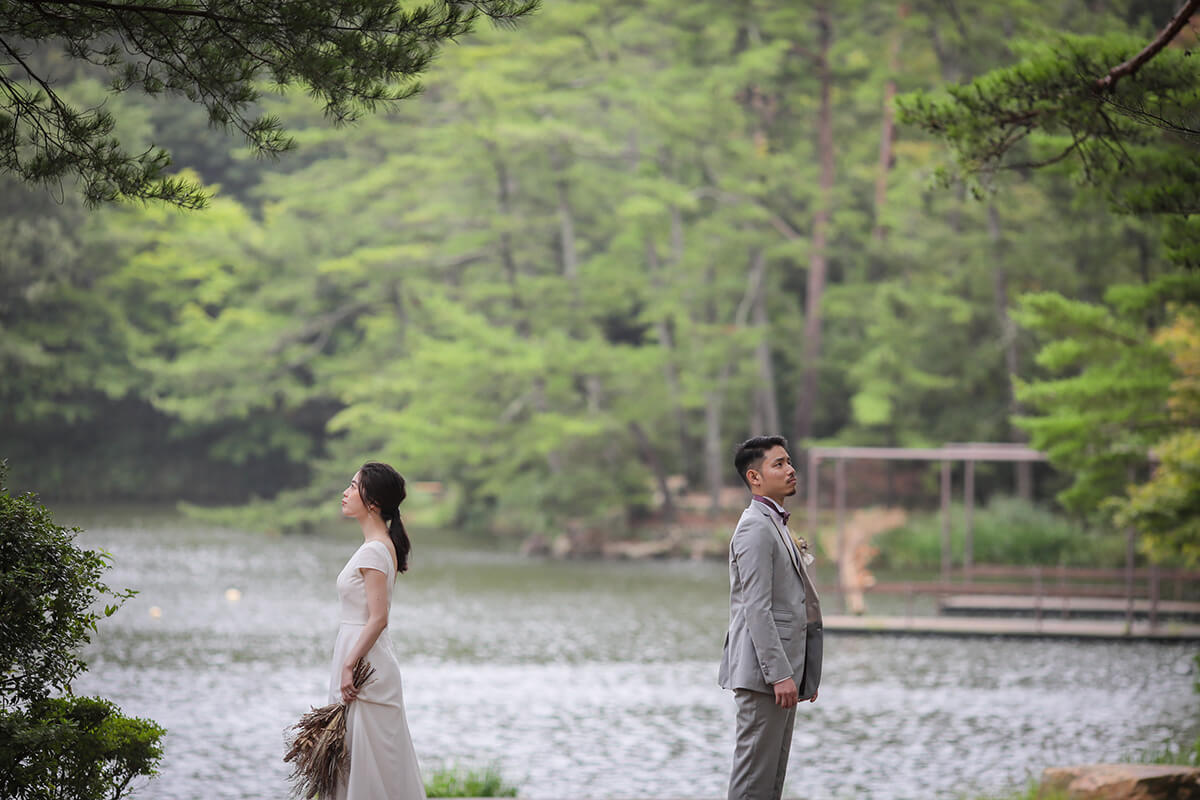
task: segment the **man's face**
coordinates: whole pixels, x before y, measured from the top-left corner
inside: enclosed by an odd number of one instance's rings
[[[777,500],[794,495],[796,491],[796,474],[790,456],[785,448],[777,445],[766,452],[760,467],[756,470],[748,470],[748,477],[755,493]]]

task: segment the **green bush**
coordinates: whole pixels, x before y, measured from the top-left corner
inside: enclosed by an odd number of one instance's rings
[[[1200,738],[1198,738],[1188,746],[1180,746],[1173,743],[1167,743],[1160,749],[1144,752],[1137,760],[1144,763],[1182,765],[1200,767]]]
[[[50,513],[31,495],[12,496],[5,485],[6,465],[0,462],[0,797],[13,800],[93,800],[97,798],[116,800],[126,794],[134,777],[153,775],[163,752],[159,743],[165,731],[150,720],[123,717],[115,706],[102,698],[78,698],[70,695],[70,684],[86,667],[78,652],[89,641],[100,617],[111,615],[132,592],[114,592],[99,580],[109,561],[107,554],[78,548],[74,541],[77,530],[54,525]],[[102,598],[109,600],[101,612],[94,610]]]
[[[1118,532],[1089,530],[1071,519],[1014,498],[997,498],[985,507],[976,508],[973,521],[974,562],[978,564],[1099,566],[1118,567],[1125,563],[1125,538]],[[897,569],[937,569],[941,563],[941,517],[937,512],[912,516],[906,525],[877,537],[874,543],[879,551],[873,566]],[[951,508],[952,551],[955,564],[962,562],[965,527],[963,506],[957,504]]]
[[[490,766],[480,769],[473,769],[454,766],[437,770],[425,781],[426,795],[431,798],[460,797],[516,797],[518,792],[517,787],[507,783],[496,766]]]
[[[152,721],[123,717],[116,706],[101,698],[65,697],[38,700],[25,709],[0,711],[0,796],[8,798],[36,798],[51,797],[63,800],[88,800],[120,797],[126,793],[132,780],[140,775],[153,775],[162,755],[160,740],[166,731]]]

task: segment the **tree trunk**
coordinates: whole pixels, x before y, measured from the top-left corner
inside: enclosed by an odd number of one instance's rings
[[[672,333],[666,319],[660,316],[655,320],[655,329],[659,342],[665,353],[663,366],[664,376],[668,391],[668,401],[676,429],[681,463],[689,462],[689,454],[686,416],[681,404],[682,392],[675,360],[676,356]],[[664,291],[660,264],[656,247],[651,237],[647,235],[645,241],[647,265],[650,272],[652,288],[656,292]]]
[[[518,286],[518,269],[513,251],[512,236],[508,229],[507,220],[511,217],[512,187],[512,180],[506,164],[494,142],[488,141],[484,143],[491,155],[497,181],[497,201],[502,217],[505,221],[504,229],[500,235],[500,256],[511,294],[511,305],[517,318],[516,326],[519,334],[524,337],[530,334],[530,326]]]
[[[720,509],[720,496],[724,483],[723,477],[724,449],[722,445],[722,437],[720,420],[724,390],[723,381],[718,381],[718,387],[705,393],[705,451],[706,481],[710,497],[709,516],[715,516]]]
[[[512,178],[495,142],[486,142],[487,147],[491,154],[498,184],[497,200],[502,217],[505,221],[505,228],[500,237],[501,258],[511,293],[511,304],[516,317],[516,327],[519,337],[528,338],[532,330],[527,310],[518,290],[518,267],[513,249],[512,237],[508,230],[507,221],[512,217]],[[545,378],[540,376],[533,379],[531,405],[538,413],[545,413],[548,409]],[[556,451],[547,455],[547,464],[552,474],[560,474],[563,468],[562,458]]]
[[[559,219],[562,274],[572,289],[574,295],[578,294],[578,258],[573,214],[569,198],[568,183],[564,178],[556,181],[558,198],[558,213]]]
[[[569,186],[567,180],[561,179],[556,182],[558,202],[560,253],[562,275],[570,288],[572,308],[577,308],[580,303],[579,272],[578,267],[579,263],[573,211],[570,201]],[[584,390],[584,399],[589,412],[598,414],[602,405],[602,387],[598,376],[590,373],[576,376],[581,379]],[[574,337],[580,335],[577,326],[578,315],[572,313],[571,332]],[[557,168],[560,173],[566,169],[565,160],[558,163]]]
[[[875,226],[873,232],[873,238],[881,243],[886,239],[888,230],[883,221],[883,214],[886,202],[888,178],[893,161],[893,146],[895,133],[893,104],[897,88],[895,77],[900,70],[899,57],[901,45],[903,20],[907,18],[909,10],[907,4],[901,3],[898,9],[898,19],[889,44],[888,77],[885,83],[882,112],[879,169],[876,180],[875,193]]]
[[[675,521],[677,511],[671,493],[665,469],[643,427],[637,421],[630,421],[629,426],[630,430],[641,451],[643,460],[651,470],[659,491],[663,498],[660,510],[660,515],[664,521]]]
[[[1008,411],[1007,435],[1010,440],[1024,442],[1028,436],[1011,424],[1012,417],[1021,413],[1016,397],[1015,382],[1019,369],[1016,326],[1008,312],[1009,301],[1008,280],[1003,257],[1003,240],[998,211],[993,203],[988,205],[988,230],[994,258],[993,278],[995,310],[1002,340],[1007,381],[1006,388]],[[1033,493],[1033,464],[1029,462],[1017,462],[1015,466],[1017,491],[1020,498],[1031,502]]]
[[[756,389],[756,416],[759,427],[751,431],[753,435],[764,434],[777,434],[781,431],[775,379],[770,348],[770,330],[766,299],[766,258],[762,248],[755,248],[751,255],[750,281],[756,287],[752,317],[758,338],[756,346],[756,360],[758,368],[759,383]]]
[[[1015,380],[1019,370],[1016,327],[1008,312],[1009,299],[1007,274],[1004,266],[1003,241],[998,212],[994,204],[988,204],[988,228],[993,254],[994,263],[993,274],[995,311],[1003,345],[1007,382],[1007,396],[1010,415],[1016,415],[1019,411],[1015,391]]]
[[[813,223],[810,262],[807,281],[806,312],[804,331],[803,366],[800,391],[797,398],[794,421],[794,437],[800,442],[812,436],[812,420],[818,401],[818,372],[821,353],[821,304],[826,280],[828,224],[831,212],[834,175],[834,158],[831,103],[832,79],[829,57],[832,35],[832,16],[828,4],[823,2],[816,7],[819,50],[816,59],[816,70],[820,84],[820,98],[817,123],[820,166],[819,195]]]

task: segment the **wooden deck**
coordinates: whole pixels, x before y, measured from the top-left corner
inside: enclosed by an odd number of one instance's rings
[[[1040,597],[984,594],[956,594],[942,598],[939,602],[939,612],[946,615],[999,616],[1050,616],[1060,618],[1081,617],[1124,618],[1128,609],[1128,601],[1124,598],[1083,597],[1079,596],[1046,596]],[[1161,620],[1177,620],[1181,622],[1200,622],[1200,602],[1160,601],[1155,604],[1144,598],[1136,598],[1133,603],[1134,617],[1147,618],[1155,614]]]
[[[1164,622],[1152,628],[1147,621],[1137,620],[1128,631],[1123,621],[1047,618],[1038,619],[989,617],[865,616],[830,615],[824,618],[824,629],[833,633],[943,636],[960,637],[1001,637],[1035,639],[1066,639],[1177,642],[1200,641],[1200,624]]]

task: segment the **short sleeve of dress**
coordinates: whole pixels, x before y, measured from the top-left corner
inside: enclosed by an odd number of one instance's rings
[[[387,546],[381,543],[369,543],[361,548],[355,561],[354,566],[359,569],[371,569],[379,571],[387,575],[391,573],[393,566]]]

